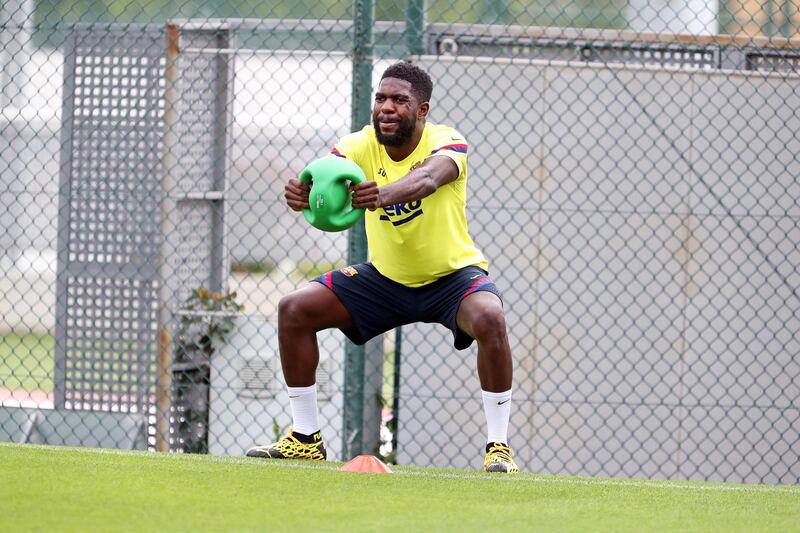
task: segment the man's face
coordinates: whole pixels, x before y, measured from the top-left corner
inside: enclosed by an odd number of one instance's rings
[[[416,128],[420,106],[411,92],[411,84],[407,81],[394,78],[383,78],[375,95],[373,111],[373,124],[378,142],[387,146],[400,146],[413,136]]]

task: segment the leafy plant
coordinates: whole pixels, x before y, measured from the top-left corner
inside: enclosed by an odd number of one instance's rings
[[[183,306],[175,338],[176,360],[181,361],[187,358],[192,358],[192,352],[200,351],[205,357],[209,357],[226,341],[227,337],[234,329],[234,317],[245,307],[235,301],[237,295],[236,291],[228,293],[212,292],[204,288],[198,288],[193,291]]]
[[[210,377],[210,358],[216,350],[220,349],[235,326],[234,319],[245,307],[236,302],[236,292],[227,293],[211,292],[204,288],[194,290],[181,309],[175,335],[174,360],[172,365],[174,425],[176,444],[184,453],[208,453],[208,420]]]
[[[252,274],[270,274],[276,267],[275,263],[250,260],[244,260],[240,261],[235,261],[231,263],[231,272],[235,273]]]

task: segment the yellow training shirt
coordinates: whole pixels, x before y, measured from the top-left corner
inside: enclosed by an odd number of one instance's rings
[[[334,155],[352,160],[362,168],[368,180],[372,180],[383,186],[398,180],[408,174],[413,168],[432,155],[450,157],[459,168],[459,177],[421,200],[393,205],[366,212],[365,223],[370,259],[380,273],[397,282],[410,287],[422,286],[461,268],[475,265],[488,271],[488,262],[474,244],[468,232],[466,217],[467,143],[463,136],[450,127],[426,122],[418,147],[403,161],[393,161],[376,138],[373,125],[341,138],[332,151]]]

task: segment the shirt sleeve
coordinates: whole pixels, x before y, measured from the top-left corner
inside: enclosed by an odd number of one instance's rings
[[[359,165],[362,165],[362,159],[366,149],[366,134],[363,130],[346,135],[335,144],[330,153],[335,156],[348,159]]]
[[[433,140],[433,149],[429,156],[445,156],[451,158],[456,164],[458,168],[460,178],[466,174],[467,162],[468,144],[464,136],[454,129],[450,128],[446,128],[437,133]]]

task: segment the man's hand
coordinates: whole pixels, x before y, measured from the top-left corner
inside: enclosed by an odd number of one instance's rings
[[[285,198],[288,205],[293,211],[300,211],[304,208],[309,208],[309,192],[311,188],[310,185],[301,183],[298,179],[291,178],[285,186]]]
[[[366,208],[373,211],[381,206],[380,189],[375,181],[367,181],[351,186],[352,196],[352,208]]]

